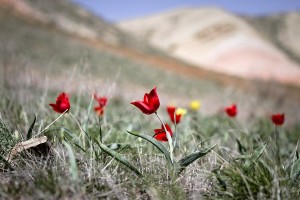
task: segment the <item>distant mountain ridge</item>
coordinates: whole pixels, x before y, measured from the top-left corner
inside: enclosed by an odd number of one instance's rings
[[[261,32],[257,31],[255,27],[241,17],[233,15],[223,10],[215,8],[185,8],[170,11],[150,16],[143,17],[136,19],[122,22],[117,24],[119,28],[132,34],[166,51],[171,55],[184,60],[195,65],[211,70],[250,79],[273,80],[284,83],[300,85],[300,69],[299,64],[290,59],[283,51],[263,36]]]
[[[276,15],[256,17],[244,17],[244,19],[254,27],[255,27],[258,32],[271,41],[290,56],[293,59],[300,63],[300,12],[293,11],[293,12],[277,14]]]

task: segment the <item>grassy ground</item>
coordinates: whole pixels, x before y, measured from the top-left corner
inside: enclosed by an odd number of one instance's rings
[[[87,146],[85,152],[73,144],[80,133],[80,127],[68,113],[59,119],[44,135],[48,136],[52,145],[52,154],[42,158],[29,153],[17,157],[13,162],[13,169],[9,170],[2,165],[0,194],[0,198],[11,199],[58,199],[158,199],[197,199],[201,198],[214,199],[294,199],[300,197],[298,173],[294,170],[299,170],[299,166],[294,166],[292,172],[291,165],[297,158],[297,144],[300,129],[299,125],[290,128],[280,127],[275,129],[269,119],[256,119],[246,125],[237,119],[230,119],[223,114],[208,116],[203,116],[200,111],[196,113],[189,112],[177,128],[180,144],[180,148],[175,151],[177,158],[209,144],[218,143],[212,152],[189,166],[177,177],[172,177],[164,156],[148,142],[128,134],[126,129],[153,136],[153,129],[160,127],[159,122],[154,116],[146,116],[127,102],[116,98],[110,99],[103,120],[99,123],[98,118],[93,111],[88,116],[90,98],[81,94],[71,96],[71,112],[79,122],[81,126],[85,126],[88,134],[98,138],[100,125],[102,130],[104,143],[108,145],[114,143],[128,146],[120,153],[142,172],[143,177],[138,177],[129,169],[114,159],[104,153],[96,146]],[[41,129],[52,122],[58,115],[46,103],[54,101],[57,93],[53,92],[43,95],[38,91],[32,94],[28,93],[24,96],[34,95],[34,101],[26,102],[14,97],[15,91],[2,89],[1,107],[1,119],[6,125],[14,137],[22,141],[20,134],[24,139],[33,119],[33,114],[37,114],[37,121],[33,129],[33,134],[39,133]],[[170,122],[163,106],[158,111],[165,121]],[[277,146],[274,142],[275,131],[278,131],[280,139]],[[74,138],[68,138],[63,129],[68,129]],[[258,148],[262,149],[259,158],[250,157],[257,154]],[[71,148],[71,154],[63,141],[67,141]],[[280,164],[276,161],[278,157],[277,150],[279,150]],[[93,152],[99,152],[98,159]],[[248,161],[251,167],[244,167]]]

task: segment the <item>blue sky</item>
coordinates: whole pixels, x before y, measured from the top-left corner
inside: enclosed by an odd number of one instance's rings
[[[180,7],[184,7],[191,6],[189,7],[202,6],[215,6],[220,7],[235,13],[247,15],[265,15],[282,12],[300,10],[300,0],[155,0],[118,0],[72,0],[74,1],[90,10],[96,14],[112,22],[115,22],[138,17],[152,14]]]

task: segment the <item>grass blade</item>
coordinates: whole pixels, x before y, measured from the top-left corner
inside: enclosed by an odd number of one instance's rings
[[[76,162],[76,159],[72,148],[70,144],[65,141],[63,141],[64,146],[67,148],[68,155],[70,166],[69,170],[71,175],[72,181],[73,179],[74,183],[77,183],[78,181],[78,170]]]
[[[96,142],[101,149],[106,153],[113,157],[118,161],[133,171],[136,175],[140,176],[142,175],[139,170],[134,167],[128,160],[121,155],[115,151],[111,149],[105,145],[96,141]]]
[[[182,172],[186,167],[195,161],[199,158],[202,157],[211,151],[217,144],[215,144],[210,146],[197,151],[190,154],[182,158],[176,163],[176,167],[175,172],[178,174]]]
[[[265,149],[267,145],[268,142],[265,143],[261,145],[257,148],[254,151],[250,158],[246,159],[245,164],[244,162],[243,168],[245,169],[249,168],[252,164],[256,162],[256,161],[261,155]]]
[[[300,174],[300,159],[298,159],[294,162],[293,163],[291,167],[290,178],[293,180],[298,177],[296,176]]]
[[[88,107],[88,111],[85,122],[83,126],[83,129],[86,133],[87,130],[86,129],[88,122],[88,121],[91,111],[93,103],[94,97],[92,97]]]
[[[238,149],[241,155],[242,153],[242,155],[245,154],[247,151],[247,149],[242,145],[240,141],[236,138],[236,141],[238,145]]]
[[[33,128],[35,124],[36,120],[36,116],[35,115],[33,122],[28,130],[27,135],[27,140],[31,139],[32,138],[32,134]]]
[[[164,154],[167,160],[171,165],[172,163],[172,159],[171,159],[169,151],[159,142],[155,139],[154,138],[144,134],[139,134],[128,131],[127,131],[128,133],[137,137],[143,138],[144,139],[151,143],[160,151]]]

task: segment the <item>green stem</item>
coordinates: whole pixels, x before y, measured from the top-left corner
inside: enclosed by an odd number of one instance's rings
[[[176,148],[177,140],[177,129],[176,116],[176,108],[174,114],[174,120],[175,118],[174,122],[175,126],[174,139],[173,145],[175,149]]]
[[[100,126],[99,130],[100,140],[101,144],[103,139],[101,138],[103,138],[102,134],[101,123],[101,118],[99,115],[99,128]]]
[[[279,166],[281,166],[280,151],[279,136],[278,130],[275,124],[274,126],[275,142],[275,148],[276,160]]]
[[[168,140],[169,148],[170,156],[172,164],[173,164],[174,161],[173,156],[173,150],[174,150],[172,138],[169,132],[166,128],[165,125],[162,120],[158,115],[156,111],[155,114],[161,123],[166,133],[167,138]]]

